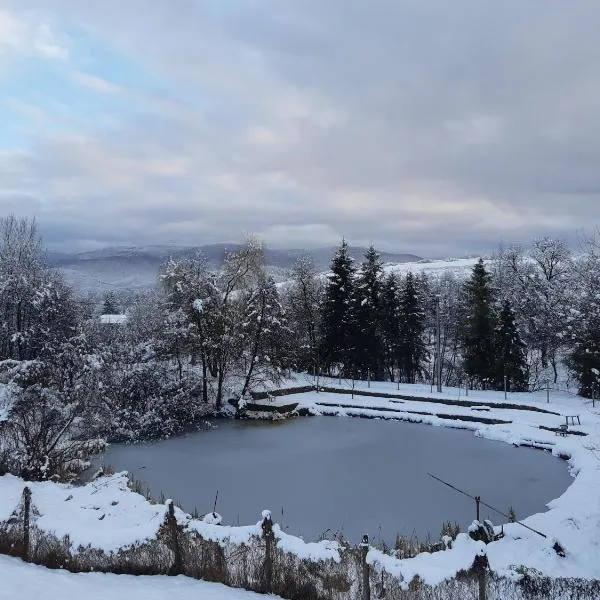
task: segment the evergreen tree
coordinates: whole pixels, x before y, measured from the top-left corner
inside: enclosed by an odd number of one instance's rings
[[[512,389],[516,391],[525,391],[527,387],[527,366],[525,352],[525,345],[521,339],[517,327],[513,310],[509,300],[505,300],[499,316],[495,339],[496,385],[497,389],[502,389],[505,375]]]
[[[119,312],[117,301],[115,295],[113,291],[110,291],[106,293],[105,292],[103,304],[102,313],[107,315],[118,314]]]
[[[418,377],[422,374],[428,355],[423,335],[425,327],[425,317],[422,300],[418,291],[413,274],[409,272],[407,276],[401,293],[400,306],[401,315],[399,335],[399,367],[402,381],[409,383],[415,383]]]
[[[391,381],[395,381],[395,374],[398,368],[399,345],[401,316],[400,295],[398,276],[392,271],[384,280],[382,285],[381,304],[381,323],[383,342],[384,366]]]
[[[494,343],[495,321],[492,306],[492,292],[490,282],[490,276],[485,268],[482,258],[474,267],[470,278],[466,285],[466,295],[465,320],[462,333],[463,349],[463,364],[464,370],[472,383],[477,382],[484,388],[494,381],[495,377]]]
[[[356,328],[354,316],[355,302],[355,268],[353,260],[349,253],[348,245],[344,239],[332,259],[331,268],[331,274],[326,289],[321,321],[321,350],[319,354],[323,361],[322,365],[331,373],[333,368],[337,366],[345,375],[353,375],[355,370],[355,337]]]
[[[372,245],[365,254],[365,259],[361,267],[357,283],[356,302],[357,341],[356,354],[357,370],[360,377],[365,378],[370,376],[378,380],[383,379],[383,368],[384,346],[381,323],[382,316],[381,312],[382,264],[380,256]]]

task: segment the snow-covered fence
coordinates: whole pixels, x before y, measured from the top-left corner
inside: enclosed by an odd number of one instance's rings
[[[466,559],[462,571],[450,570],[441,578],[435,568],[428,577],[426,570],[412,570],[411,560],[399,561],[372,548],[366,535],[358,546],[332,541],[309,543],[285,533],[273,522],[269,511],[264,511],[260,522],[251,527],[230,527],[213,524],[210,519],[200,520],[192,519],[167,500],[166,506],[146,503],[131,491],[116,488],[120,476],[113,476],[94,489],[70,488],[53,484],[36,484],[15,490],[11,497],[19,503],[7,519],[0,520],[0,552],[16,555],[35,563],[76,572],[89,571],[153,575],[178,574],[296,600],[371,600],[384,597],[388,600],[449,600],[459,598],[485,598],[489,600],[558,600],[565,597],[587,600],[600,597],[600,583],[580,580],[560,580],[538,577],[525,573],[521,582],[496,576],[488,570],[485,554],[478,554],[474,565],[467,540],[462,540]],[[135,511],[123,513],[129,521],[121,520],[121,527],[132,531],[129,544],[113,543],[120,536],[109,507],[116,511],[133,496]],[[154,531],[146,530],[146,537],[136,536],[137,528],[149,516],[154,525]],[[71,527],[72,535],[64,534],[68,529],[57,530],[59,526]],[[439,557],[443,566],[445,553],[441,552]],[[93,544],[81,540],[96,540]]]

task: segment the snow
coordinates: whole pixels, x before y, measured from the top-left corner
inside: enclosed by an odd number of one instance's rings
[[[32,503],[39,513],[36,524],[42,531],[55,533],[60,539],[68,534],[74,548],[90,546],[109,552],[155,537],[166,513],[166,505],[151,505],[143,496],[134,493],[127,487],[127,473],[120,473],[98,479],[84,486],[72,486],[49,482],[27,483],[11,474],[0,477],[0,521],[7,520],[20,501],[24,486],[28,485],[32,492]]]
[[[220,525],[222,521],[222,516],[216,512],[212,512],[205,515],[202,520],[205,523],[211,525]]]
[[[431,553],[424,552],[414,558],[401,560],[390,557],[377,550],[370,548],[366,561],[370,564],[378,564],[391,574],[402,579],[406,587],[417,576],[421,577],[427,584],[434,586],[449,578],[450,574],[455,574],[462,570],[468,570],[472,567],[475,557],[486,551],[486,545],[482,542],[476,542],[472,540],[464,533],[457,537],[452,549],[441,552]]]
[[[468,275],[479,259],[479,257],[474,257],[470,258],[453,258],[442,260],[425,260],[413,262],[385,264],[383,268],[385,274],[392,272],[404,275],[409,272],[416,273],[426,273],[430,275],[439,275],[448,272],[457,275]],[[487,264],[491,261],[484,258],[484,263]]]
[[[127,315],[123,314],[104,314],[100,316],[100,322],[103,324],[124,324],[127,320]]]
[[[300,538],[284,533],[281,529],[279,525],[274,525],[273,530],[277,542],[277,546],[284,551],[295,555],[302,559],[317,561],[321,561],[332,560],[337,563],[341,562],[340,547],[337,542],[329,540],[324,540],[320,542],[306,542]]]
[[[173,600],[257,600],[276,596],[266,596],[213,583],[195,580],[185,577],[110,575],[97,573],[81,574],[74,574],[59,570],[52,570],[22,562],[18,559],[0,556],[0,600],[6,599],[35,600],[46,598],[65,600],[120,600],[124,598],[131,600],[162,600],[166,598]]]

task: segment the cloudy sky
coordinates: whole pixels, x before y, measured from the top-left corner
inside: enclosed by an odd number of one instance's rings
[[[508,243],[546,234],[574,240],[600,222],[600,2],[596,0],[373,0],[0,0],[0,214],[36,215],[49,247],[66,250],[125,244],[196,244],[237,240],[245,233],[257,233],[275,247],[331,245],[344,236],[352,243],[436,256],[489,250],[499,242]]]

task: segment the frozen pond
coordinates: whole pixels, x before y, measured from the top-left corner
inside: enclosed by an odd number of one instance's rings
[[[217,489],[219,493],[217,509],[227,524],[256,524],[263,509],[271,509],[274,519],[289,532],[313,541],[327,530],[327,537],[340,530],[353,542],[358,542],[362,533],[368,533],[374,542],[381,538],[392,544],[397,533],[438,536],[443,521],[459,522],[463,531],[475,518],[474,502],[429,478],[427,473],[431,472],[506,512],[511,505],[519,518],[545,510],[545,503],[562,494],[572,481],[565,463],[545,452],[477,438],[469,431],[390,421],[315,416],[274,423],[218,420],[218,428],[156,443],[111,446],[100,460],[118,470],[127,470],[149,487],[156,498],[163,492],[190,513],[196,506],[201,513],[211,512]],[[502,518],[482,507],[482,517],[501,524]]]

